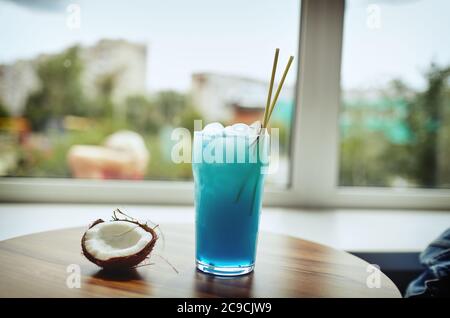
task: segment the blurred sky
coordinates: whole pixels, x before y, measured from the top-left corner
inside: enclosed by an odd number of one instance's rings
[[[298,43],[299,15],[299,3],[294,0],[277,1],[273,0],[254,0],[250,1],[232,0],[221,1],[199,0],[134,0],[130,1],[82,0],[73,3],[79,3],[81,8],[81,30],[71,30],[65,26],[67,14],[64,6],[47,11],[36,9],[36,3],[43,0],[31,0],[24,3],[33,2],[33,7],[20,5],[7,1],[0,1],[0,63],[10,62],[20,58],[32,57],[42,52],[56,52],[74,43],[91,44],[103,38],[122,38],[147,44],[149,48],[148,85],[151,89],[173,88],[185,90],[189,88],[192,72],[209,71],[250,76],[262,79],[269,79],[275,47],[281,47],[280,62],[284,66],[290,54],[296,55]],[[294,82],[296,72],[291,70],[289,81]],[[43,4],[53,1],[45,0]]]
[[[395,77],[401,78],[410,85],[419,89],[424,88],[423,74],[429,67],[432,61],[442,66],[450,66],[450,0],[390,0],[378,1],[348,0],[346,4],[346,12],[344,26],[344,37],[341,76],[343,88],[364,88],[379,87]],[[375,4],[379,7],[380,19],[380,28],[373,28],[373,24],[368,23],[368,14],[373,14],[370,4]]]
[[[275,47],[281,47],[280,64],[283,68],[289,54],[297,55],[300,4],[298,0],[215,0],[134,0],[130,1],[86,0],[71,1],[61,0],[2,0],[0,4],[0,63],[12,62],[20,58],[31,58],[40,53],[56,52],[75,43],[90,45],[103,38],[122,38],[147,44],[149,48],[148,81],[147,86],[152,90],[171,88],[185,90],[189,88],[191,73],[206,71],[242,75],[268,80]],[[347,2],[342,73],[342,81],[345,88],[369,87],[383,84],[392,77],[401,77],[413,86],[422,87],[421,74],[432,59],[441,64],[450,64],[450,43],[447,38],[450,28],[450,1],[443,0],[411,1],[375,1],[353,0]],[[66,25],[66,6],[72,2],[81,6],[81,30],[71,30]],[[372,3],[379,3],[381,28],[371,29],[367,27],[367,6]],[[294,83],[296,71],[290,73],[288,82]]]

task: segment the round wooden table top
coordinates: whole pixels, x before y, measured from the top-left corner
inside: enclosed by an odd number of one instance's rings
[[[371,271],[366,262],[348,253],[315,243],[287,236],[267,233],[260,233],[255,271],[248,275],[230,278],[217,277],[201,273],[195,269],[195,242],[193,225],[167,225],[161,227],[165,239],[158,241],[149,261],[150,265],[142,266],[125,273],[112,275],[101,270],[82,255],[80,241],[85,228],[71,228],[28,235],[0,242],[0,297],[401,297],[400,292],[390,279],[382,273]],[[167,259],[178,271],[178,274],[163,259]]]

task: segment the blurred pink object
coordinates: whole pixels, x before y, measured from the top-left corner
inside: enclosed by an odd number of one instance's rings
[[[67,157],[68,163],[74,178],[105,179],[143,179],[145,175],[150,156],[142,136],[134,132],[125,130],[119,131],[109,136],[106,140],[103,146],[79,145],[75,145],[70,148]]]

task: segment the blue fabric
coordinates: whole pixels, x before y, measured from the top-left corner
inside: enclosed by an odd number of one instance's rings
[[[420,255],[420,262],[427,268],[418,278],[411,282],[406,291],[405,297],[450,297],[450,227],[438,238],[429,245]]]

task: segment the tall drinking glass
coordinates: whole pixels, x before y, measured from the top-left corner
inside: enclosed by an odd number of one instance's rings
[[[195,184],[196,228],[196,263],[199,270],[210,274],[230,276],[247,274],[253,270],[255,262],[259,223],[265,176],[264,170],[267,169],[269,137],[266,133],[255,136],[243,135],[233,136],[221,135],[215,136],[208,136],[200,132],[195,132],[193,150],[193,172]]]

